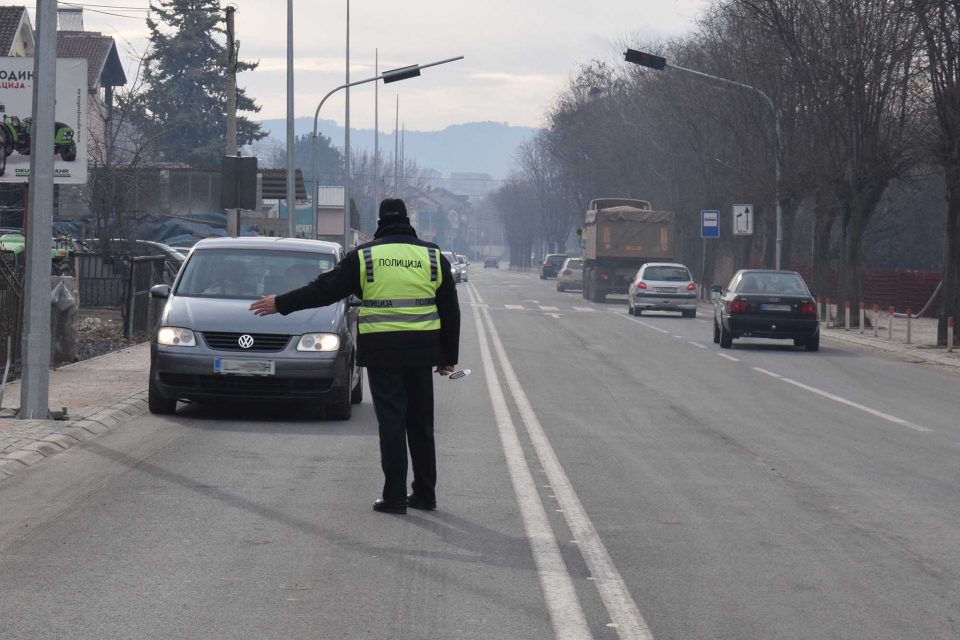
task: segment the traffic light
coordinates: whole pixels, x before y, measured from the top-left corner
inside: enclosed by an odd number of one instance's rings
[[[658,70],[664,70],[667,64],[666,58],[648,53],[635,50],[628,48],[624,56],[626,61],[635,64]]]

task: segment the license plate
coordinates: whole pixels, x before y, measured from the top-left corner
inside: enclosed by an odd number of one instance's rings
[[[661,293],[677,293],[678,289],[677,288],[669,287],[656,287],[656,292]]]
[[[787,312],[791,311],[792,307],[788,304],[763,304],[759,306],[761,309],[766,311]]]
[[[214,364],[214,374],[252,376],[270,376],[275,375],[275,363],[271,360],[226,359],[215,359]]]

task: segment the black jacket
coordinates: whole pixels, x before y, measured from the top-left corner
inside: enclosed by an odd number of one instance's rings
[[[442,276],[436,299],[442,327],[437,331],[411,331],[358,334],[358,362],[359,366],[391,368],[400,367],[450,365],[458,363],[460,324],[460,313],[458,299],[449,261],[441,254],[440,260]],[[418,239],[414,228],[406,223],[395,223],[379,227],[373,241],[347,253],[343,260],[331,270],[319,275],[317,279],[303,287],[277,296],[276,303],[278,311],[284,315],[303,309],[330,305],[352,294],[362,298],[359,251],[364,248],[382,244],[404,243],[431,248],[439,248],[434,244]]]

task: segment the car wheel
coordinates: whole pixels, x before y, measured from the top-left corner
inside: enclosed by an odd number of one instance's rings
[[[805,346],[806,342],[805,338],[795,337],[793,340],[794,347],[798,347]]]
[[[692,310],[690,311],[683,311],[681,315],[685,318],[696,318],[696,310]]]
[[[715,320],[713,324],[713,342],[718,345],[720,341],[720,330]]]
[[[557,285],[557,291],[560,292],[564,292],[565,290],[564,286],[562,285],[558,282]]]
[[[721,320],[720,326],[720,330],[719,341],[720,347],[724,349],[728,349],[732,346],[732,342],[733,338],[731,333],[725,328]]]
[[[633,311],[633,315],[639,318],[642,314],[642,309],[640,308],[635,306]]]
[[[541,272],[539,275],[539,277],[541,280],[545,280],[546,279],[545,275]]]
[[[363,370],[364,369],[360,368],[359,373],[358,380],[351,393],[351,403],[355,405],[357,404],[361,404],[363,399]]]
[[[174,414],[177,406],[177,400],[163,397],[155,387],[152,381],[148,386],[148,408],[150,413],[156,415],[169,415]]]
[[[820,342],[820,337],[819,333],[814,336],[806,340],[805,346],[807,351],[814,352],[819,350]]]
[[[352,391],[349,386],[345,388],[339,401],[326,407],[326,418],[333,420],[340,420],[344,421],[350,419],[352,414]]]

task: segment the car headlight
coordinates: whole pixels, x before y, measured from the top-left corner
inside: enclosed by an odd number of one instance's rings
[[[301,336],[297,348],[298,351],[314,352],[327,352],[338,351],[340,344],[340,339],[337,334],[325,333],[311,333]]]
[[[196,340],[194,332],[190,329],[175,327],[161,327],[158,332],[157,337],[158,344],[168,346],[178,346],[191,347],[196,346]]]

